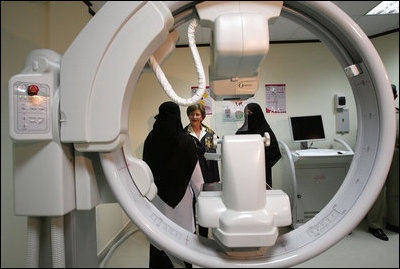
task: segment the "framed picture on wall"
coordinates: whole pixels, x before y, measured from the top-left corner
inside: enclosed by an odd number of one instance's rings
[[[244,121],[244,110],[245,106],[249,103],[255,102],[254,98],[250,98],[246,100],[234,101],[222,101],[221,105],[222,105],[223,112],[222,116],[222,120],[226,122],[237,122]]]
[[[200,103],[204,105],[206,113],[206,115],[211,115],[213,114],[212,109],[212,102],[213,100],[211,96],[210,95],[210,87],[206,85],[206,89],[200,102]],[[198,86],[192,86],[191,89],[192,96],[194,96],[194,95],[198,89]]]
[[[286,113],[286,84],[265,84],[266,94],[266,113]]]

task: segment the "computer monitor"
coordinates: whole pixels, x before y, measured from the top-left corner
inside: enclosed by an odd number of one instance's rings
[[[295,142],[301,142],[301,148],[308,148],[308,142],[318,141],[321,140],[325,140],[325,135],[323,123],[321,115],[308,115],[306,116],[297,116],[289,117],[289,121],[291,129],[292,140]]]

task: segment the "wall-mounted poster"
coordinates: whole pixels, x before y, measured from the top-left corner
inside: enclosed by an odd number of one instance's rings
[[[204,105],[206,113],[206,115],[212,115],[212,98],[210,95],[210,87],[208,86],[207,85],[201,101],[199,102]],[[192,98],[198,89],[198,86],[192,86],[191,88]]]
[[[249,103],[254,102],[254,98],[250,98],[246,100],[234,101],[223,101],[222,103],[223,115],[222,119],[227,122],[234,121],[243,121],[244,119],[244,110],[245,106]]]
[[[286,85],[284,84],[265,84],[266,92],[266,113],[286,113],[286,94],[285,89]]]

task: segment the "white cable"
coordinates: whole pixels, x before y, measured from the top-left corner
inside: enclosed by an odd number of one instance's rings
[[[27,268],[39,268],[39,259],[40,241],[40,237],[41,219],[38,217],[32,217],[28,216],[28,228],[27,249],[26,264]]]
[[[64,228],[64,220],[63,216],[59,216],[61,217],[52,217],[50,218],[51,224],[51,240],[52,258],[52,262],[53,268],[64,268],[66,267],[65,258],[65,251]]]
[[[114,252],[116,248],[120,245],[129,237],[133,234],[137,232],[140,229],[136,228],[132,230],[131,230],[127,233],[114,244],[110,249],[102,261],[99,266],[99,268],[104,268],[105,264],[107,263],[111,256]]]
[[[152,68],[159,82],[166,93],[173,101],[180,105],[189,106],[198,103],[202,98],[206,88],[206,81],[203,66],[196,46],[195,39],[195,30],[198,24],[196,19],[193,19],[189,25],[188,30],[188,35],[189,45],[195,65],[199,80],[198,85],[198,89],[192,98],[186,99],[179,97],[175,92],[165,76],[158,63],[153,55],[151,55],[149,60],[149,64]]]

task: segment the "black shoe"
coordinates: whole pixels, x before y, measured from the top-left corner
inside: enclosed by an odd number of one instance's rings
[[[390,240],[388,238],[382,229],[378,228],[379,229],[369,228],[368,231],[373,235],[378,238],[382,240],[386,241]]]

